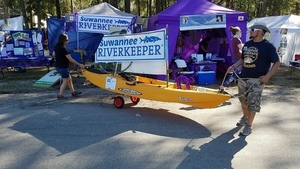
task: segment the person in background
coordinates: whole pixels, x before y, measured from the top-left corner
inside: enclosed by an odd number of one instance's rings
[[[206,61],[206,52],[207,54],[210,50],[209,44],[211,40],[211,38],[209,37],[207,37],[203,39],[199,44],[198,54],[203,54],[204,61],[205,59]]]
[[[256,113],[261,111],[261,102],[262,94],[264,86],[269,80],[276,72],[280,65],[279,57],[274,46],[268,41],[264,38],[265,32],[270,32],[264,23],[256,23],[251,27],[250,36],[251,40],[247,41],[244,45],[242,49],[242,53],[241,57],[238,61],[228,68],[227,72],[233,71],[236,67],[242,66],[241,72],[239,76],[238,83],[239,99],[241,103],[243,113],[243,117],[237,122],[236,126],[245,126],[240,133],[241,135],[246,136],[252,133],[252,126]],[[274,64],[271,66],[272,62]]]
[[[239,27],[235,27],[231,26],[230,28],[230,32],[231,32],[233,36],[232,41],[232,47],[233,51],[232,56],[232,63],[235,63],[241,58],[242,48],[243,45],[241,39],[240,40],[241,36],[241,29]]]
[[[216,22],[223,22],[223,18],[222,15],[217,15],[216,18]]]
[[[80,92],[75,91],[74,87],[70,73],[69,66],[69,62],[70,62],[78,66],[83,69],[84,69],[84,65],[77,62],[72,58],[69,52],[66,47],[68,43],[68,37],[67,35],[62,33],[62,34],[59,35],[58,40],[54,48],[54,50],[53,54],[56,60],[56,64],[55,65],[57,72],[61,75],[62,81],[60,88],[59,94],[57,95],[57,99],[61,99],[65,98],[63,95],[66,88],[68,86],[71,91],[71,95],[74,97],[76,97],[82,93]]]

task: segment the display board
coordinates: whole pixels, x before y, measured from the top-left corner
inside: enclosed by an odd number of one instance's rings
[[[44,59],[43,39],[42,35],[42,31],[11,31],[5,35],[5,42],[3,46],[2,45],[1,57],[4,58],[16,58],[16,59],[20,58],[25,59],[23,58],[38,59]]]

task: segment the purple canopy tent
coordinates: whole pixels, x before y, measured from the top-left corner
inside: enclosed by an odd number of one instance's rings
[[[155,30],[159,29],[164,28],[168,25],[168,33],[169,37],[168,41],[169,45],[169,64],[172,61],[176,47],[177,38],[179,34],[180,26],[180,16],[187,15],[196,15],[217,14],[226,14],[226,33],[227,41],[230,42],[232,38],[231,33],[229,29],[230,26],[239,26],[243,33],[241,39],[244,43],[246,39],[247,23],[247,13],[243,12],[237,11],[223,7],[213,3],[207,0],[178,0],[178,1],[165,10],[154,16],[150,18],[148,22],[148,30]],[[231,64],[231,58],[225,58],[227,64]],[[232,53],[231,43],[228,43],[231,52]],[[199,29],[203,29],[200,24]],[[206,29],[208,28],[203,28]]]

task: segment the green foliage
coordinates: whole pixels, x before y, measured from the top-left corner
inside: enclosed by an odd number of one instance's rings
[[[292,14],[299,15],[300,11],[296,11],[296,3],[299,3],[299,0],[233,0],[231,4],[231,5],[228,6],[232,9],[248,13],[248,16],[250,20],[254,18],[269,16],[285,15]],[[213,2],[218,3],[223,6],[225,7],[226,6],[228,1],[213,0]]]
[[[73,11],[77,11],[86,8],[103,2],[107,2],[111,4],[117,3],[117,8],[124,11],[125,7],[125,0],[59,0],[60,4],[60,9],[56,9],[55,5],[55,0],[3,0],[4,4],[10,8],[20,12],[22,8],[20,5],[23,4],[25,5],[26,13],[27,20],[29,21],[32,19],[29,19],[32,15],[37,14],[40,16],[40,19],[46,19],[49,14],[57,17],[57,10],[61,11],[61,14],[64,15],[71,12],[73,7]],[[225,7],[244,12],[247,12],[250,20],[254,18],[277,15],[295,14],[298,15],[300,14],[299,7],[299,0],[211,0],[215,3]],[[156,0],[152,0],[151,6],[149,6],[150,0],[130,0],[131,6],[131,14],[140,14],[140,16],[149,16],[149,13],[155,14],[156,10]],[[178,0],[160,0],[161,6],[159,7],[163,10],[170,6]],[[137,4],[140,4],[138,8]],[[73,5],[70,3],[73,2]]]

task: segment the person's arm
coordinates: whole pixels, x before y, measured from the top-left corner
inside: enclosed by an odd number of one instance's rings
[[[243,60],[241,57],[237,62],[232,65],[227,69],[227,73],[230,72],[234,71],[235,68],[237,68],[243,64]]]
[[[208,52],[206,48],[202,45],[201,44],[201,49],[206,52]]]
[[[269,71],[265,76],[261,76],[260,79],[260,83],[263,83],[264,84],[268,82],[270,78],[274,75],[280,66],[281,65],[280,61],[278,61],[274,63]]]
[[[66,56],[70,62],[74,64],[79,66],[80,68],[84,68],[84,65],[79,63],[72,58],[70,54],[67,54]]]
[[[242,50],[243,44],[241,43],[237,45],[239,46],[238,47],[241,52]]]
[[[204,45],[202,45],[200,46],[203,51],[207,53],[208,53],[210,49],[211,48],[207,45],[206,49]]]

